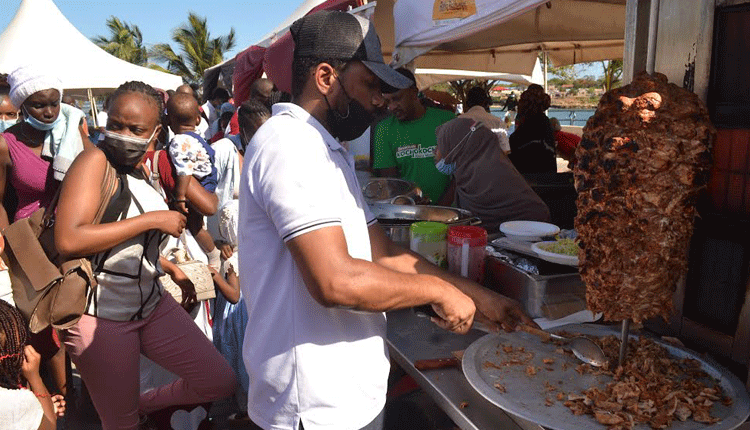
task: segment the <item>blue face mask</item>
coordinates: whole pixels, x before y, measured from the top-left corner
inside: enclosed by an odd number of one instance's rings
[[[56,119],[51,123],[46,123],[42,122],[31,116],[24,107],[24,121],[26,122],[34,128],[41,131],[50,131],[62,120],[60,112]]]
[[[444,158],[437,162],[435,166],[439,172],[440,172],[446,175],[451,175],[455,172],[456,168],[456,163],[446,163]]]
[[[16,120],[0,120],[0,133],[4,132],[6,130],[14,125],[19,121]]]

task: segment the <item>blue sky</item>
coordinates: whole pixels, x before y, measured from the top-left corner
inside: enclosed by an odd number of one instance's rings
[[[249,46],[272,30],[301,4],[303,0],[277,0],[273,1],[249,0],[154,0],[150,1],[124,0],[53,0],[62,13],[81,33],[90,38],[100,35],[109,36],[104,22],[113,15],[140,28],[147,47],[156,43],[170,42],[171,31],[187,20],[188,11],[192,11],[207,18],[208,26],[213,36],[226,35],[233,26],[236,33],[236,47],[231,53],[232,55]],[[22,0],[1,0],[0,32],[8,26]]]
[[[172,43],[170,38],[172,30],[185,22],[189,11],[195,12],[200,16],[207,18],[208,26],[213,36],[226,35],[234,26],[236,46],[224,57],[227,59],[256,42],[282,22],[301,4],[304,0],[277,0],[273,1],[251,0],[153,0],[149,1],[125,0],[53,0],[62,13],[81,33],[90,38],[100,35],[109,36],[105,23],[110,16],[115,16],[126,22],[137,25],[141,30],[146,45],[150,46],[157,43]],[[22,0],[1,0],[3,12],[0,16],[0,32],[8,26]],[[602,72],[598,62],[591,65],[579,65],[579,76],[588,75],[600,76]]]

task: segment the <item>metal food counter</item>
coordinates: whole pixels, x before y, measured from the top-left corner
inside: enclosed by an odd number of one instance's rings
[[[453,421],[459,427],[464,430],[487,430],[491,429],[526,430],[542,430],[542,427],[519,418],[510,416],[501,409],[489,402],[470,385],[459,367],[420,371],[414,367],[415,360],[451,357],[453,351],[464,351],[471,343],[483,336],[484,332],[472,329],[467,335],[458,335],[439,328],[427,318],[420,318],[410,309],[396,311],[388,312],[387,317],[388,324],[387,341],[391,357],[407,372]]]

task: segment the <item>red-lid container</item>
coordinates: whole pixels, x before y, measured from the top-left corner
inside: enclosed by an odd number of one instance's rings
[[[481,246],[483,247],[487,245],[487,232],[484,228],[476,226],[452,226],[448,228],[447,239],[448,244],[453,245],[460,246],[465,243],[467,243],[472,247]]]

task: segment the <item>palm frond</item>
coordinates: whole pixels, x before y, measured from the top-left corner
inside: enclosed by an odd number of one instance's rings
[[[235,45],[235,31],[232,27],[227,35],[212,38],[208,28],[207,19],[193,12],[189,12],[186,22],[174,29],[171,35],[171,39],[174,44],[174,48],[168,44],[158,44],[153,46],[149,52],[150,58],[164,64],[169,72],[181,75],[187,82],[196,83],[202,80],[205,69],[215,65],[221,63],[226,52],[232,49]]]

